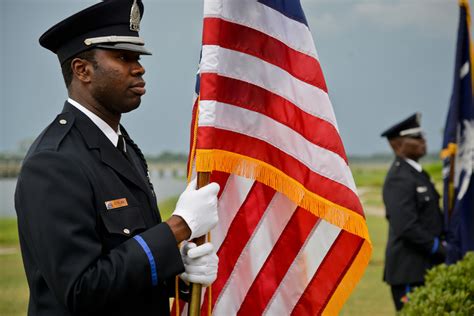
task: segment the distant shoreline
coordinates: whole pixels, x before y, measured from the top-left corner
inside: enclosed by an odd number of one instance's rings
[[[187,156],[184,154],[165,153],[160,155],[150,156],[146,156],[147,161],[150,168],[150,172],[154,171],[160,173],[161,175],[171,173],[175,176],[186,176],[187,160]],[[16,154],[10,154],[0,153],[0,178],[16,178],[20,171],[22,162],[24,155]],[[349,166],[364,165],[379,165],[382,167],[389,165],[393,160],[393,154],[385,154],[361,155],[348,155]],[[424,157],[421,162],[424,163],[439,162],[440,160],[438,153],[430,153]]]
[[[147,160],[149,168],[150,173],[154,173],[158,175],[156,176],[163,177],[170,176],[179,178],[180,177],[186,177],[186,172],[187,166],[186,162],[155,162]],[[22,160],[0,160],[0,179],[6,179],[17,178],[21,169]]]

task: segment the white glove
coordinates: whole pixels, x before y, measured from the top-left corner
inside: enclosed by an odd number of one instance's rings
[[[201,284],[206,287],[213,283],[217,277],[218,262],[219,260],[212,244],[210,243],[206,243],[198,246],[194,243],[184,241],[180,250],[185,269],[185,272],[180,275],[181,279],[187,282]]]
[[[180,196],[177,203],[176,208],[172,215],[181,216],[191,230],[191,235],[189,240],[202,236],[209,232],[218,223],[217,204],[217,195],[220,188],[217,183],[211,183],[197,190],[196,189],[197,180],[195,179],[190,182],[186,189]]]

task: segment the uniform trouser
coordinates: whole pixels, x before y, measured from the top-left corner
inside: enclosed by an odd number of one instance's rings
[[[414,284],[395,285],[391,285],[391,289],[392,295],[396,310],[399,311],[403,308],[404,303],[408,302],[407,294],[413,290],[416,287],[423,285],[423,283],[412,283]]]

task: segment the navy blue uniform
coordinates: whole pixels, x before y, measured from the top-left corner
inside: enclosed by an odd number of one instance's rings
[[[389,233],[386,251],[384,279],[389,285],[400,285],[423,282],[425,271],[440,262],[438,258],[433,252],[436,238],[440,238],[443,232],[443,217],[439,205],[439,195],[426,172],[419,172],[407,163],[404,159],[397,157],[387,174],[383,188],[383,198],[386,209],[386,214],[389,224]]]
[[[169,315],[169,296],[174,293],[174,276],[185,271],[175,238],[168,225],[161,222],[154,193],[147,180],[145,163],[137,147],[127,144],[128,160],[89,118],[67,102],[63,111],[36,140],[25,158],[18,181],[15,197],[21,248],[27,277],[30,289],[29,315]]]

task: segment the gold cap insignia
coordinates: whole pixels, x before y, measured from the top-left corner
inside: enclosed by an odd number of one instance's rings
[[[137,0],[134,0],[134,1],[131,8],[130,19],[130,30],[132,31],[136,31],[138,32],[140,28],[140,18],[141,20],[139,5],[138,7]]]

